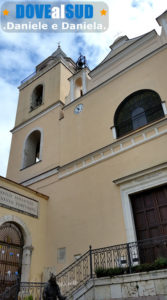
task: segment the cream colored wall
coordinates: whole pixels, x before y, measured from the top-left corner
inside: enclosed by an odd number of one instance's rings
[[[33,249],[32,254],[30,274],[30,281],[41,281],[43,269],[46,265],[46,255],[47,251],[46,244],[46,238],[47,230],[46,232],[47,220],[47,202],[48,202],[47,198],[41,197],[34,192],[27,190],[29,189],[24,189],[18,186],[11,182],[8,182],[0,178],[0,186],[9,190],[20,194],[23,196],[28,197],[35,200],[39,202],[39,218],[35,218],[6,208],[0,207],[0,218],[3,216],[13,215],[23,221],[28,228],[31,235]]]
[[[69,83],[67,79],[70,75],[71,77],[71,72],[61,64],[59,63],[54,67],[47,72],[42,75],[31,83],[20,90],[19,100],[16,119],[15,126],[17,126],[22,123],[36,115],[38,113],[39,113],[55,103],[60,100],[65,103],[65,97],[68,95],[69,91]],[[34,89],[38,84],[43,84],[44,87],[43,92],[43,104],[37,108],[32,111],[30,111],[31,101],[31,96]]]
[[[21,182],[30,177],[34,177],[36,175],[44,172],[58,166],[60,158],[59,159],[60,153],[60,127],[59,118],[61,109],[62,108],[58,107],[53,110],[39,119],[28,125],[18,131],[14,133],[12,140],[11,149],[10,153],[8,166],[7,177],[18,182]],[[42,155],[42,160],[39,162],[21,171],[22,165],[23,151],[25,138],[31,131],[37,128],[41,128],[43,131],[43,136]]]
[[[14,179],[19,182],[58,166],[61,166],[98,149],[114,142],[111,128],[114,124],[113,121],[115,112],[118,106],[127,96],[136,91],[142,89],[151,89],[159,93],[161,99],[167,101],[167,94],[166,75],[167,69],[164,63],[167,59],[167,50],[163,50],[157,54],[115,79],[105,85],[99,87],[78,100],[73,102],[64,109],[64,119],[59,120],[60,114],[60,107],[55,109],[42,117],[16,132],[13,136],[7,176]],[[28,168],[23,171],[19,171],[21,167],[21,161],[23,145],[25,137],[32,129],[40,126],[44,131],[44,141],[42,157],[42,162]],[[69,83],[67,79],[64,84],[63,78],[68,78],[68,70],[61,66],[60,74],[62,90],[62,98],[67,92],[66,90]],[[74,108],[79,103],[84,104],[83,111],[79,114],[74,114]],[[46,81],[45,86],[51,86],[47,80],[53,75],[51,69],[51,73]],[[51,98],[46,98],[46,105]],[[53,93],[52,89],[49,93]],[[20,107],[20,112],[22,111]]]
[[[127,96],[136,91],[142,89],[151,89],[159,93],[161,99],[167,101],[167,94],[166,75],[167,69],[164,63],[167,59],[167,50],[163,50],[154,56],[143,62],[105,85],[99,87],[78,100],[73,102],[63,110],[64,114],[64,118],[59,121],[60,113],[60,108],[57,108],[51,112],[16,132],[13,137],[8,169],[7,176],[14,179],[19,182],[32,177],[47,170],[51,169],[57,166],[61,166],[98,149],[114,142],[111,128],[114,124],[113,121],[115,112],[118,106]],[[44,131],[44,140],[42,160],[39,164],[34,165],[23,171],[19,171],[21,167],[21,159],[24,140],[27,134],[35,127],[41,127]],[[69,71],[59,64],[62,85],[61,96],[64,97],[67,92],[66,90],[69,83],[67,79]],[[74,107],[81,102],[84,106],[82,111],[79,115],[74,114]],[[51,86],[47,80],[53,75],[52,70],[46,81],[45,86]],[[51,97],[45,99],[46,105]],[[53,93],[53,89],[49,92]],[[20,114],[22,110],[20,107]]]
[[[167,60],[167,51],[166,49],[156,55],[113,80],[104,86],[101,86],[84,97],[72,103],[71,105],[64,109],[64,118],[61,122],[61,156],[60,165],[63,165],[77,158],[81,157],[102,147],[114,142],[111,129],[110,128],[114,125],[113,121],[115,112],[118,106],[127,96],[136,91],[143,89],[150,89],[155,91],[160,94],[161,99],[167,102],[167,91],[166,78],[167,68],[165,63],[163,62]],[[80,114],[76,115],[74,113],[74,107],[81,102],[84,105],[83,110]]]
[[[68,69],[63,66],[65,65],[60,64],[60,81],[61,85],[60,90],[60,98],[65,104],[66,102],[66,97],[68,97],[70,93],[70,83],[68,79],[72,74],[70,73]]]
[[[167,136],[165,135],[153,140],[145,143],[107,160],[91,167],[60,180],[56,175],[37,183],[31,186],[38,191],[49,195],[50,199],[48,203],[48,227],[49,231],[47,235],[48,255],[48,266],[56,266],[57,272],[75,260],[73,255],[86,252],[90,244],[95,248],[118,244],[127,242],[122,206],[122,202],[119,187],[114,184],[113,180],[151,167],[162,163],[166,161]],[[67,247],[67,258],[65,264],[57,264],[57,248]]]
[[[58,179],[58,174],[32,185],[33,188],[50,196],[48,203],[48,231],[46,235],[47,239],[47,266],[57,265],[57,272],[61,269],[73,261],[73,255],[85,252],[91,243],[94,248],[117,244],[126,242],[126,234],[119,187],[114,184],[113,180],[150,167],[166,161],[166,134],[153,140],[144,143],[117,155],[105,161],[63,179]],[[151,89],[159,93],[161,99],[167,101],[167,93],[166,76],[167,70],[165,62],[167,59],[167,50],[163,50],[112,81],[104,85],[99,87],[68,106],[64,110],[64,119],[59,121],[60,108],[58,108],[16,132],[13,136],[11,151],[8,170],[8,177],[16,180],[20,182],[60,165],[61,166],[100,148],[114,142],[110,127],[113,126],[113,122],[114,114],[118,106],[127,96],[136,91],[142,89]],[[41,127],[44,131],[44,142],[43,147],[42,162],[19,172],[23,144],[26,134],[35,127]],[[67,259],[65,264],[57,264],[57,248],[67,247]],[[84,105],[83,111],[77,115],[74,114],[74,107],[80,103]],[[61,78],[66,78],[68,74],[63,70]],[[62,92],[62,98],[66,93],[66,85],[62,83],[65,88]]]
[[[135,43],[131,45],[130,50],[128,47],[125,49],[126,44],[124,44],[113,51],[111,48],[109,55],[110,59],[107,63],[103,64],[98,68],[98,71],[95,75],[93,71],[92,70],[91,77],[92,75],[92,80],[88,82],[88,88],[89,90],[93,88],[122,71],[123,70],[134,64],[138,61],[140,62],[141,59],[146,56],[155,51],[158,47],[162,47],[162,46],[166,41],[167,39],[164,40],[163,36],[159,36],[153,32],[148,34],[153,36],[151,38],[147,37],[142,37],[146,40],[144,41],[139,40],[136,45]]]

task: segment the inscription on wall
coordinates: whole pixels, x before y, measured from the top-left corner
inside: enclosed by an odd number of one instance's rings
[[[38,208],[39,204],[38,202],[34,200],[21,195],[10,191],[0,187],[0,206],[1,206],[15,210],[16,210],[22,213],[30,215],[34,217],[38,217]]]

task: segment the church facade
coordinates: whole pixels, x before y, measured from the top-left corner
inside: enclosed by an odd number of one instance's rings
[[[159,36],[154,30],[137,38],[129,39],[125,36],[118,38],[110,47],[110,51],[106,58],[94,69],[90,71],[81,59],[77,64],[63,52],[60,47],[50,56],[36,67],[36,73],[21,83],[15,126],[12,130],[12,140],[7,175],[7,179],[2,178],[1,190],[9,190],[10,195],[16,192],[30,201],[29,206],[37,205],[32,212],[25,213],[25,209],[13,210],[10,205],[4,205],[1,197],[0,226],[11,222],[28,234],[23,234],[23,249],[29,249],[24,251],[23,256],[28,252],[28,267],[25,268],[25,257],[22,261],[22,281],[41,281],[45,268],[54,268],[58,272],[80,257],[91,246],[95,248],[131,242],[163,235],[167,235],[167,161],[166,151],[167,143],[167,85],[166,81],[167,67],[167,11],[156,19],[162,30]],[[29,242],[26,247],[25,236],[29,237]]]

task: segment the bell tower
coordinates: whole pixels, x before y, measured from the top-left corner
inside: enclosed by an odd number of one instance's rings
[[[19,89],[19,99],[14,129],[11,130],[12,134],[12,141],[8,166],[7,177],[20,183],[31,178],[38,176],[50,170],[59,166],[60,145],[59,141],[60,137],[60,123],[63,116],[62,110],[70,93],[70,84],[68,78],[72,76],[75,72],[76,66],[75,62],[64,53],[59,45],[56,51],[50,56],[38,65],[37,65],[34,73],[21,82]]]
[[[87,65],[86,61],[86,57],[81,54],[80,55],[76,63],[76,73],[69,78],[70,84],[70,102],[71,102],[82,96],[87,93],[88,89],[87,84],[88,86],[88,82],[90,79],[89,75],[88,75],[90,71]]]

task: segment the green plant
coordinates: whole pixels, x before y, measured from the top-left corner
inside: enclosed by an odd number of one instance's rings
[[[167,258],[162,257],[158,257],[153,263],[146,263],[135,266],[131,268],[131,271],[134,273],[143,272],[147,272],[164,268],[167,268]],[[115,268],[109,268],[105,269],[105,268],[100,267],[95,270],[95,272],[97,277],[104,277],[108,276],[111,277],[125,274],[129,273],[129,268],[123,268],[119,267]]]
[[[105,269],[101,267],[98,267],[95,271],[95,273],[97,277],[97,278],[109,276],[109,270],[111,269]]]
[[[98,278],[101,277],[107,277],[107,276],[111,277],[121,275],[127,273],[127,268],[109,268],[105,269],[105,268],[100,267],[95,270],[96,275]]]
[[[109,276],[111,277],[121,275],[125,273],[125,269],[124,268],[120,268],[116,267],[118,268],[110,268],[109,271]]]
[[[33,296],[31,295],[30,295],[26,297],[25,296],[24,300],[33,300]]]
[[[167,267],[167,258],[161,257],[160,257],[156,259],[154,263],[155,269]]]
[[[152,263],[144,263],[146,264],[141,264],[134,267],[132,267],[132,272],[135,272],[133,273],[138,272],[147,272],[155,269],[154,264],[155,263],[150,264]]]

